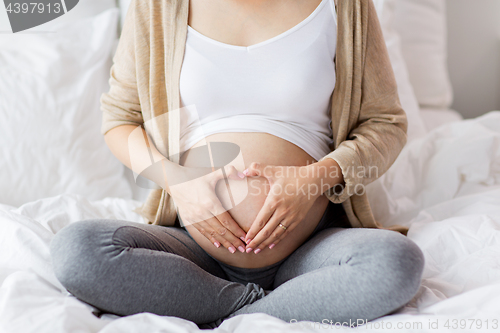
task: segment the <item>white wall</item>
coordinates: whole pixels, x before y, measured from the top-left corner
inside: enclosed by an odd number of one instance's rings
[[[454,91],[454,100],[452,108],[458,111],[466,118],[472,118],[493,110],[500,110],[500,0],[446,0],[448,25],[448,52],[450,76]]]

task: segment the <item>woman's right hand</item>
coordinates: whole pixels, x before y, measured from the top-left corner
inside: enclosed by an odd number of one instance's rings
[[[172,196],[182,218],[182,222],[186,225],[192,225],[216,246],[220,248],[220,244],[233,251],[245,249],[245,245],[240,238],[245,239],[246,234],[223,207],[215,192],[216,183],[223,178],[222,168],[212,172],[212,168],[197,168],[185,167],[170,161],[157,150],[146,132],[141,126],[129,125],[123,125],[112,129],[105,135],[106,142],[113,153],[121,162],[136,173],[152,181]],[[229,179],[242,180],[246,177],[240,173],[244,177],[239,177],[237,169],[232,166],[223,168]]]
[[[183,169],[184,174],[182,178],[187,180],[178,184],[169,186],[170,194],[173,198],[184,226],[188,225],[192,225],[205,237],[218,248],[221,244],[233,254],[237,249],[241,252],[245,253],[245,245],[244,241],[246,234],[234,220],[226,209],[225,210],[215,192],[218,181],[224,179],[224,175],[221,169],[208,173],[206,169],[190,168]],[[240,180],[241,181],[245,180],[245,175],[237,170],[234,166],[225,166],[224,170],[228,179]]]

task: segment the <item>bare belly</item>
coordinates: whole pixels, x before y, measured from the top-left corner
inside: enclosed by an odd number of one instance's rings
[[[267,266],[277,262],[286,257],[302,244],[310,235],[318,224],[326,209],[329,200],[322,194],[315,202],[305,217],[290,234],[285,237],[272,249],[266,247],[259,253],[242,253],[238,251],[231,253],[224,247],[217,248],[192,225],[187,225],[186,229],[197,243],[208,253],[213,257],[232,266],[247,268],[254,268]],[[206,138],[206,142],[230,142],[239,146],[243,157],[245,169],[253,162],[258,162],[266,165],[287,166],[303,166],[317,161],[299,147],[285,140],[266,133],[217,133]],[[233,218],[246,233],[249,229],[264,203],[269,189],[269,183],[265,177],[251,177],[240,182],[247,182],[248,193],[243,200],[228,211]],[[181,156],[180,164],[189,167],[196,167],[195,160],[189,153],[192,149],[201,145],[200,141]],[[216,189],[216,193],[221,191],[225,184],[220,180]]]

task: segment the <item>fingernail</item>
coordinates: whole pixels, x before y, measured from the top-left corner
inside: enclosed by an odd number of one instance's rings
[[[238,171],[238,176],[243,179],[244,177],[245,179],[245,174],[243,174],[243,173]]]
[[[262,249],[257,249],[253,252],[256,254],[260,252],[261,250]]]
[[[240,252],[244,253],[245,251],[244,247],[243,246],[239,246],[238,249]]]
[[[252,250],[252,248],[247,248],[246,251],[246,253],[250,253]]]
[[[244,243],[248,244],[253,240],[251,239],[249,239],[244,241],[246,242]]]
[[[231,253],[235,253],[236,251],[236,249],[235,248],[231,246],[231,247],[228,248],[228,249]]]
[[[269,249],[272,249],[275,245],[273,242],[270,246],[269,244]]]
[[[218,248],[220,247],[220,244],[217,242],[212,243]]]
[[[242,236],[242,237],[239,238],[244,242],[245,242],[245,237]]]
[[[248,169],[245,169],[243,172],[244,175],[248,175],[249,171]]]

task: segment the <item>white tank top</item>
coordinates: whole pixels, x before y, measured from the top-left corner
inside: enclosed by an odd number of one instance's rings
[[[330,153],[329,145],[331,138],[330,98],[335,86],[335,69],[333,60],[336,52],[337,24],[334,0],[323,0],[316,9],[304,20],[292,28],[270,39],[247,47],[230,45],[217,41],[205,36],[188,26],[185,52],[180,77],[181,108],[190,110],[191,116],[181,116],[180,151],[184,152],[207,136],[222,132],[265,132],[286,140],[301,148],[316,160]]]

